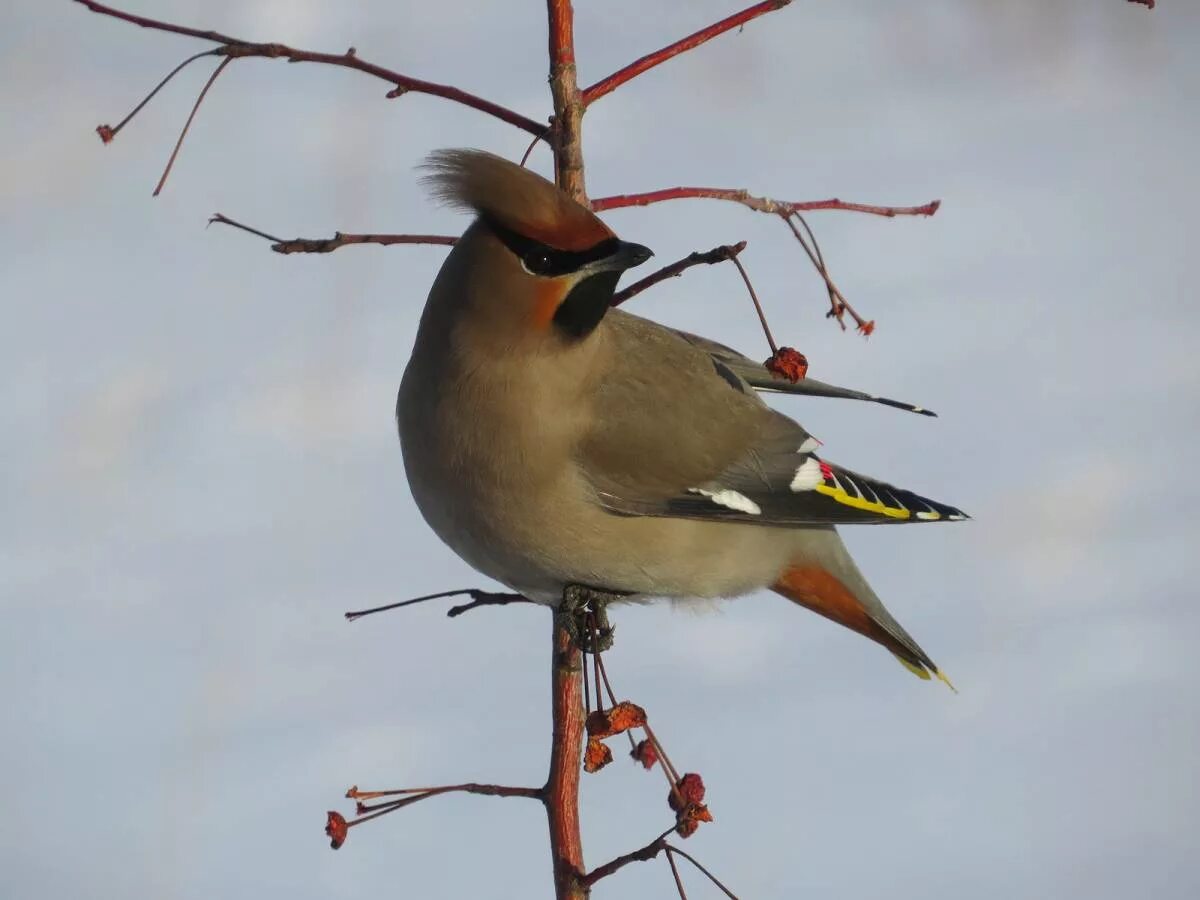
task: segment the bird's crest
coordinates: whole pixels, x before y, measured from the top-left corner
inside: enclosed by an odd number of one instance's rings
[[[424,168],[428,171],[423,180],[437,199],[452,206],[475,211],[522,235],[554,248],[572,251],[586,250],[615,235],[595,214],[539,175],[493,154],[473,149],[448,149],[436,151],[429,156]]]

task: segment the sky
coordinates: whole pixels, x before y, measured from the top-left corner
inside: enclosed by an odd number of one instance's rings
[[[622,237],[651,246],[662,262],[737,239],[778,338],[808,354],[814,377],[927,405],[939,418],[810,397],[771,400],[824,441],[828,458],[965,508],[975,519],[956,527],[845,529],[846,541],[887,606],[958,685],[959,695],[911,677],[877,646],[766,593],[710,606],[661,604],[620,610],[608,667],[619,693],[643,705],[678,767],[703,774],[715,820],[685,845],[742,898],[919,896],[941,898],[1200,896],[1196,597],[1199,482],[1186,479],[1200,434],[1200,378],[1191,222],[1200,196],[1200,6],[1166,1],[1153,11],[1117,0],[933,0],[924,4],[799,2],[651,72],[595,104],[584,124],[592,196],[688,184],[730,186],[793,201],[833,196],[874,203],[944,202],[933,219],[883,219],[830,211],[810,217],[838,285],[878,329],[868,341],[825,320],[821,284],[781,223],[731,204],[690,200],[604,216]],[[326,809],[350,812],[344,790],[461,782],[541,783],[548,755],[548,615],[533,608],[484,609],[451,621],[437,602],[347,625],[341,612],[455,587],[487,586],[420,521],[405,480],[391,409],[425,294],[446,251],[437,247],[348,248],[327,256],[277,256],[258,238],[204,222],[215,211],[286,237],[348,231],[461,232],[467,221],[424,196],[414,169],[432,148],[470,146],[519,157],[524,133],[434,97],[383,98],[387,87],[358,73],[262,60],[235,61],[211,89],[161,197],[150,194],[210,64],[189,68],[106,148],[95,138],[199,43],[96,17],[68,0],[26,0],[0,9],[0,589],[0,796],[0,894],[11,897],[176,898],[550,897],[549,860],[542,810],[528,800],[444,796],[355,829],[337,854],[322,833]],[[132,11],[245,37],[359,55],[417,77],[457,84],[540,120],[547,114],[544,7],[537,2],[431,4],[412,0],[127,0]],[[737,8],[723,0],[578,2],[578,61],[584,84]],[[582,809],[589,866],[644,844],[670,824],[663,780],[619,760],[584,783]],[[765,357],[765,344],[733,268],[694,270],[636,299],[634,311]],[[665,861],[634,865],[596,888],[594,897],[668,898],[674,889]],[[690,898],[718,896],[696,872],[684,871]]]

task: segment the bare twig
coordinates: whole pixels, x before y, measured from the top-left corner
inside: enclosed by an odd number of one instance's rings
[[[937,200],[918,206],[885,206],[847,202],[836,198],[816,201],[785,201],[753,195],[744,189],[697,187],[685,187],[681,186],[640,193],[616,195],[591,200],[591,209],[599,211],[636,206],[644,206],[675,199],[714,199],[735,202],[759,212],[781,215],[807,211],[830,210],[850,211],[886,217],[907,216],[932,216],[939,210],[942,201]]]
[[[329,813],[326,831],[333,839],[333,848],[339,848],[345,839],[349,829],[432,797],[454,792],[462,792],[481,795],[508,797],[520,797],[544,800],[543,790],[539,788],[514,787],[491,784],[466,783],[462,784],[406,790],[361,792],[355,786],[347,791],[346,797],[356,800],[356,818],[349,820],[334,812]],[[362,800],[369,797],[407,795],[398,800],[372,805],[364,804]]]
[[[432,95],[464,105],[497,118],[534,135],[547,136],[548,127],[502,106],[452,86],[417,79],[360,59],[352,48],[343,54],[324,53],[293,48],[283,44],[254,42],[216,32],[191,28],[136,15],[90,0],[74,0],[91,11],[147,28],[214,42],[220,45],[214,52],[229,58],[242,57],[282,58],[292,62],[310,62],[338,66],[363,72],[393,85],[387,96],[394,97],[410,92]]]
[[[207,93],[215,81],[226,67],[232,61],[232,57],[226,57],[220,62],[202,88],[188,117],[159,180],[153,192],[153,196],[158,196],[163,188],[194,118]],[[132,112],[122,123],[129,121],[133,114]]]
[[[778,348],[771,332],[761,304],[746,270],[740,259],[735,256],[731,259],[738,270],[748,291],[773,356],[778,353]]]
[[[509,593],[472,591],[472,602],[451,607],[447,612],[448,617],[454,618],[474,609],[486,606],[501,606],[515,604],[534,604],[532,600],[516,593]]]
[[[534,799],[541,799],[543,795],[543,788],[510,786],[472,782],[452,785],[371,791],[361,791],[355,785],[347,791],[345,797],[359,801],[377,799],[392,796],[411,797],[418,794],[429,796],[453,792],[462,792],[480,795],[508,797],[522,797]]]
[[[742,26],[753,19],[781,8],[789,4],[792,0],[767,0],[755,4],[718,22],[638,59],[582,91],[582,99],[585,107],[641,74],[728,31]]]
[[[647,737],[656,750],[658,763],[666,778],[671,792],[682,809],[686,804],[679,790],[680,775],[671,762],[664,748],[647,722],[641,726]],[[618,702],[608,677],[606,667],[603,661],[602,654],[594,654],[597,671],[597,688],[598,704],[603,702],[600,696],[600,684],[602,683],[608,695],[611,704],[615,707]]]
[[[615,294],[612,301],[612,306],[618,306],[656,284],[670,278],[677,277],[690,268],[700,265],[710,265],[733,259],[747,247],[746,240],[733,245],[722,245],[706,252],[694,252],[683,258],[650,274]]]
[[[115,126],[104,124],[97,126],[96,130],[104,144],[112,141],[128,122],[133,119],[166,84],[183,69],[193,62],[203,57],[217,55],[217,50],[208,50],[200,52],[189,57],[180,63],[173,69]]]
[[[854,310],[830,276],[818,243],[804,218],[798,212],[782,217],[824,281],[830,298],[831,308],[826,317],[835,318],[840,326],[845,330],[844,315],[848,312],[854,320],[857,328],[865,337],[874,332],[875,325],[874,320],[866,320]],[[796,226],[797,219],[803,227],[804,233]]]
[[[688,853],[671,844],[667,844],[664,848],[668,854],[677,854],[688,860],[700,871],[731,900],[738,900],[735,894],[692,856]]]
[[[363,617],[432,600],[464,595],[472,597],[472,603],[453,607],[446,613],[450,617],[455,617],[470,608],[485,605],[505,605],[513,603],[532,602],[521,595],[495,592],[489,592],[478,589],[460,589],[435,593],[377,607],[363,610],[345,612],[345,618],[352,622]]]
[[[521,158],[519,165],[523,168],[525,167],[534,149],[542,138],[539,136],[535,136],[528,145]]]
[[[630,863],[654,859],[661,852],[667,847],[665,838],[674,830],[674,825],[643,847],[617,857],[587,873],[581,880],[589,887],[602,879],[611,875]]]
[[[666,858],[670,867],[680,899],[681,900],[688,900],[686,892],[684,888],[680,874],[672,854],[668,851]]]
[[[271,250],[282,254],[303,253],[328,253],[345,246],[365,244],[387,245],[418,244],[453,246],[457,241],[458,237],[446,235],[409,234],[347,233],[337,231],[332,238],[304,238],[282,239],[232,219],[220,213],[215,213],[209,220],[209,224],[217,223],[233,227],[265,239],[272,242]]]

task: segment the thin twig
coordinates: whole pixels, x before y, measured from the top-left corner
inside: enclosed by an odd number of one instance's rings
[[[643,723],[642,727],[648,739],[655,748],[660,766],[668,782],[670,790],[682,809],[686,805],[678,786],[680,779],[678,772],[669,759],[664,748],[647,722]],[[611,704],[615,707],[618,702],[608,677],[602,654],[595,654],[599,677],[607,692]],[[630,734],[631,745],[635,745]],[[599,694],[599,686],[596,693]]]
[[[638,59],[582,91],[582,100],[586,106],[641,74],[728,31],[737,28],[758,17],[779,9],[789,4],[792,0],[766,0],[755,4],[718,22]]]
[[[674,830],[674,825],[643,847],[617,857],[587,873],[582,879],[583,883],[589,887],[606,877],[610,876],[630,863],[650,860],[654,858],[667,847],[665,837]]]
[[[710,265],[733,259],[747,247],[747,241],[741,241],[733,245],[722,245],[706,252],[694,252],[679,260],[656,271],[618,292],[614,296],[611,304],[614,308],[660,282],[680,275],[689,268],[700,265]]]
[[[474,598],[468,603],[454,606],[447,611],[447,616],[451,618],[457,617],[471,610],[486,606],[501,606],[513,604],[533,604],[535,601],[517,593],[472,591],[470,595]]]
[[[217,32],[190,28],[136,15],[90,0],[74,0],[91,11],[147,28],[210,41],[221,45],[215,52],[230,58],[239,57],[283,58],[291,62],[308,62],[334,65],[363,72],[393,85],[387,96],[396,97],[408,92],[422,93],[443,98],[464,105],[502,120],[531,134],[543,137],[548,136],[548,127],[488,100],[454,87],[413,78],[358,58],[353,48],[342,54],[323,53],[294,48],[283,44],[252,42]]]
[[[207,93],[217,78],[231,61],[233,57],[225,57],[218,65],[207,80],[199,94],[182,130],[156,187],[153,192],[152,196],[158,196],[163,188],[194,118]]]
[[[447,613],[449,617],[454,617],[477,605],[506,605],[512,603],[531,602],[521,595],[504,593],[488,592],[478,589],[458,589],[425,595],[407,600],[368,609],[348,612],[344,613],[345,618],[352,622],[363,617],[432,600],[464,595],[472,597],[472,603],[457,607],[452,607]]]
[[[665,855],[670,867],[680,899],[681,900],[688,900],[679,871],[674,861],[673,854],[668,851]]]
[[[153,97],[183,69],[193,62],[205,56],[217,55],[218,51],[214,50],[207,50],[195,54],[181,62],[173,69],[115,126],[103,124],[95,128],[103,143],[110,143],[129,121],[133,119],[142,108],[146,106]]]
[[[706,876],[731,900],[738,900],[735,894],[692,856],[688,853],[671,844],[666,844],[664,848],[668,854],[677,854],[685,858],[690,862]]]
[[[778,353],[778,349],[770,329],[760,301],[744,266],[735,255],[731,260],[737,268],[749,293],[773,356]]]
[[[453,792],[462,792],[482,795],[508,797],[522,797],[544,800],[544,792],[539,788],[513,787],[489,784],[467,783],[432,788],[386,803],[367,805],[362,803],[356,788],[352,788],[346,793],[348,798],[357,799],[356,805],[357,817],[344,823],[347,829],[430,798]],[[368,794],[384,792],[364,792]]]
[[[779,215],[818,210],[836,210],[857,212],[886,217],[907,216],[932,216],[939,210],[942,201],[937,200],[918,206],[886,206],[847,202],[836,198],[816,201],[785,201],[753,195],[744,189],[698,187],[685,187],[681,186],[640,193],[616,195],[591,200],[591,209],[598,211],[648,205],[676,199],[715,199],[738,203],[755,211]]]
[[[347,799],[363,800],[376,799],[389,796],[408,796],[418,794],[432,794],[454,792],[463,792],[480,795],[508,797],[523,797],[535,799],[542,799],[542,788],[511,786],[482,783],[462,783],[463,784],[373,791],[361,791],[355,785],[346,792]]]
[[[529,144],[523,154],[520,161],[519,165],[524,168],[537,144],[542,140],[542,136],[535,136]]]
[[[848,302],[840,290],[834,283],[829,273],[819,246],[811,229],[804,218],[798,213],[781,216],[788,226],[823,280],[830,298],[831,308],[826,317],[835,318],[840,326],[845,330],[844,314],[849,313],[854,320],[859,331],[868,337],[874,330],[874,320],[865,320]],[[797,227],[794,220],[799,220],[808,238]]]
[[[334,237],[321,239],[307,238],[283,239],[236,221],[220,213],[215,213],[209,220],[209,224],[217,223],[233,227],[265,239],[272,242],[271,250],[282,254],[303,253],[328,253],[345,246],[364,244],[386,245],[417,244],[453,246],[457,241],[457,237],[446,235],[357,233],[335,232]]]

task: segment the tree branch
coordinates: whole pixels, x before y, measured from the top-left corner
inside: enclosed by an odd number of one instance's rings
[[[759,212],[781,215],[820,210],[836,210],[857,212],[886,217],[907,216],[932,216],[939,210],[942,201],[937,200],[918,206],[886,206],[848,202],[835,198],[817,201],[784,201],[752,195],[745,189],[694,187],[682,186],[641,193],[616,195],[591,200],[591,208],[595,211],[649,205],[670,200],[683,199],[714,199],[735,202]]]
[[[664,848],[670,856],[672,854],[677,854],[688,860],[731,900],[738,900],[738,898],[719,880],[690,854],[673,845],[668,844]]]
[[[360,59],[352,48],[341,54],[324,53],[294,48],[283,44],[254,42],[212,31],[199,30],[128,13],[91,0],[73,0],[93,12],[137,25],[141,27],[219,43],[216,53],[230,58],[243,57],[283,58],[291,62],[307,62],[327,64],[364,72],[393,85],[387,96],[392,99],[408,92],[428,94],[467,106],[497,118],[534,135],[545,137],[549,130],[547,126],[490,101],[452,86],[417,79]]]
[[[303,238],[283,239],[231,219],[219,212],[209,218],[209,224],[222,224],[244,231],[272,242],[271,250],[281,254],[304,253],[329,253],[345,246],[365,244],[387,245],[410,244],[423,244],[452,246],[458,241],[456,236],[420,234],[384,234],[335,232],[333,238]]]
[[[226,67],[232,61],[232,57],[225,57],[217,66],[203,86],[183,127],[166,165],[151,196],[158,196],[165,185],[185,138],[198,111],[209,90]],[[110,130],[106,140],[105,135],[101,133],[102,140],[106,143],[110,141],[115,134],[115,130]],[[158,89],[157,87],[138,108],[139,110]],[[136,112],[135,109],[121,124],[129,121]]]
[[[767,0],[755,4],[718,22],[638,59],[582,91],[582,101],[585,107],[643,73],[728,31],[741,26],[754,19],[788,5],[792,0]]]
[[[582,751],[585,729],[581,687],[581,653],[573,643],[558,611],[553,615],[553,645],[551,690],[552,712],[552,740],[550,769],[545,790],[545,797],[557,900],[586,900],[588,892],[581,880],[584,869],[578,803]]]
[[[350,623],[366,616],[433,600],[465,595],[472,598],[472,602],[450,608],[447,612],[447,616],[453,618],[473,608],[486,605],[506,605],[514,603],[530,603],[534,602],[518,594],[483,591],[479,589],[457,589],[430,594],[365,610],[349,611],[343,614]]]
[[[330,836],[332,849],[339,849],[345,842],[349,829],[429,798],[452,792],[461,792],[482,795],[508,797],[520,797],[544,800],[542,788],[515,787],[491,784],[466,783],[446,786],[379,791],[361,791],[354,785],[345,793],[347,798],[356,800],[356,818],[349,820],[335,811],[328,811],[327,816],[326,834]],[[401,799],[372,805],[363,804],[362,800],[400,795]]]
[[[656,284],[668,279],[679,276],[688,269],[700,265],[710,265],[733,259],[747,247],[746,240],[733,245],[722,245],[706,252],[694,252],[685,257],[650,274],[615,294],[611,306],[618,306]]]
[[[392,802],[409,803],[430,796],[453,792],[461,792],[479,795],[507,797],[521,797],[540,800],[543,796],[543,788],[498,785],[472,782],[453,785],[374,791],[361,791],[355,786],[349,789],[345,797],[359,801],[395,796],[405,797],[405,800]],[[373,809],[392,804],[377,804]]]
[[[630,863],[650,860],[656,858],[661,852],[667,848],[666,838],[674,829],[674,825],[643,847],[617,857],[586,874],[581,881],[589,887],[604,878],[612,875]]]
[[[552,742],[545,798],[554,876],[556,900],[587,900],[587,888],[580,882],[584,868],[579,812],[579,785],[585,730],[585,715],[582,701],[581,652],[573,643],[567,627],[567,616],[556,611],[553,616],[551,692]],[[578,88],[575,55],[572,0],[547,0],[549,79],[554,111],[552,134],[556,184],[579,203],[587,204],[581,128],[584,108]]]

